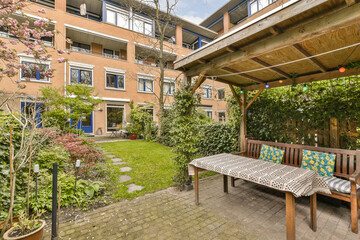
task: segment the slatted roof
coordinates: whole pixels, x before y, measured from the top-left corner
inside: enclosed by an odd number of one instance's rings
[[[343,73],[338,72],[338,66],[360,61],[360,46],[348,47],[360,43],[360,3],[356,0],[292,0],[253,20],[245,22],[222,37],[180,59],[175,62],[175,69],[181,70],[188,76],[198,76],[201,72],[207,76],[217,76],[215,80],[237,86],[245,90],[265,89],[266,83],[273,87],[289,85],[295,82],[300,83],[346,76],[360,74],[360,69],[350,69]],[[310,57],[319,54],[324,54],[316,57]],[[296,60],[307,58],[301,61]]]

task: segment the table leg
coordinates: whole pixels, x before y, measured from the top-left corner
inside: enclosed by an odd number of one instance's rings
[[[310,196],[310,211],[311,223],[311,227],[314,232],[316,232],[317,228],[317,218],[316,214],[317,206],[317,196],[315,192],[314,194]]]
[[[293,194],[289,192],[286,192],[286,224],[287,240],[295,240],[295,198]]]
[[[198,205],[199,205],[199,192],[198,179],[199,181],[198,176],[198,168],[194,166],[195,180],[194,179],[195,191],[195,204]]]
[[[225,193],[228,193],[228,179],[227,175],[223,175],[223,188]]]

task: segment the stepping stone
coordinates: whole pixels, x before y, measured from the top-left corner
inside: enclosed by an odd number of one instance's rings
[[[116,162],[112,163],[112,165],[121,165],[127,163],[125,162]]]
[[[130,193],[131,193],[135,191],[139,191],[143,189],[143,187],[132,183],[132,184],[127,185],[128,189],[127,192]]]
[[[128,181],[132,179],[130,176],[126,175],[121,175],[119,178],[119,182],[122,183]]]
[[[112,158],[111,160],[115,162],[119,162],[123,160],[120,158]]]
[[[113,155],[106,155],[106,157],[111,158],[115,158],[117,156]]]
[[[119,171],[124,172],[130,171],[133,169],[129,167],[123,167],[119,169],[121,170]]]

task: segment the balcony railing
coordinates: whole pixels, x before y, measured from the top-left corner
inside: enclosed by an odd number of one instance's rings
[[[92,53],[90,49],[86,49],[78,47],[72,46],[71,45],[70,50],[73,51],[85,53]]]
[[[139,59],[135,59],[135,63],[139,64],[146,65],[154,67],[159,67],[159,64],[151,62],[144,60]],[[173,70],[174,69],[173,66],[171,67],[167,65],[169,64],[165,63],[165,69],[169,69]]]
[[[70,50],[73,51],[83,53],[89,54],[97,56],[100,56],[113,59],[120,60],[124,60],[126,61],[127,59],[123,57],[116,55],[114,55],[106,53],[101,54],[93,53],[91,50],[78,47],[72,46],[71,45]]]
[[[12,35],[7,32],[0,31],[0,37],[7,38],[11,38],[16,39],[18,38]],[[49,41],[41,40],[44,42],[44,46],[52,47],[53,46],[53,42]],[[33,38],[29,38],[30,41],[33,42],[37,40]]]

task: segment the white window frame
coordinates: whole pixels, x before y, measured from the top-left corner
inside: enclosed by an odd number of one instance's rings
[[[38,61],[34,58],[30,56],[20,56],[20,64],[22,64],[22,62],[27,62],[35,64],[39,64],[48,65],[48,68],[51,69],[51,61]],[[45,80],[38,80],[35,78],[30,78],[30,82],[47,83],[47,84],[51,83],[51,79],[49,77],[47,81]],[[22,73],[23,69],[20,69],[20,71],[19,76],[21,81],[27,81],[25,80],[27,79],[22,77]]]
[[[143,109],[147,110],[148,109],[152,109],[153,111],[152,121],[154,121],[155,117],[155,110],[154,106],[149,104],[150,103],[138,103],[136,104],[144,107],[146,107]],[[146,105],[151,105],[149,106]]]
[[[218,122],[226,122],[226,117],[227,119],[226,115],[226,111],[217,111],[218,118]],[[225,118],[224,121],[220,121],[220,116],[219,115],[220,113],[224,113],[225,114]]]
[[[223,88],[219,88],[215,89],[217,90],[217,100],[224,101],[225,100],[225,87],[221,87]],[[220,90],[224,91],[224,99],[220,99],[219,96],[219,90]]]
[[[143,93],[152,94],[154,93],[154,75],[144,74],[137,74],[137,89],[139,93]],[[152,82],[152,89],[151,93],[150,91],[145,91],[139,90],[139,80],[141,79],[148,80]]]
[[[175,85],[174,86],[173,92],[169,93],[171,94],[163,92],[163,94],[165,94],[171,96],[173,95],[176,90],[176,84],[175,79],[169,78],[164,78],[164,85],[165,83],[170,84],[170,88],[171,88],[171,84]]]
[[[203,85],[202,89],[200,90],[202,90],[201,95],[202,93],[202,98],[205,99],[213,99],[212,86],[207,85]],[[204,89],[205,89],[209,90],[210,88],[211,96],[210,98],[206,96],[205,98],[204,96],[203,92],[204,94]]]
[[[248,4],[249,12],[249,16],[253,15],[258,12],[275,2],[278,0],[265,0],[267,1],[267,5],[263,6],[261,7],[263,8],[260,8],[259,3],[260,0],[253,0],[249,1],[249,6]],[[251,10],[251,5],[253,4],[256,3],[256,10],[254,11]]]
[[[70,60],[69,65],[69,85],[75,84],[71,82],[71,69],[77,69],[82,70],[91,71],[91,85],[87,85],[83,84],[81,85],[93,87],[94,85],[94,75],[93,71],[94,65],[82,63],[74,62],[72,62]]]
[[[126,70],[112,68],[104,67],[105,71],[105,89],[111,90],[122,91],[126,91]],[[124,88],[117,88],[107,87],[107,76],[108,72],[110,74],[119,75],[123,75],[124,79]]]
[[[107,125],[108,121],[107,118],[108,106],[115,108],[123,108],[123,117],[122,121],[123,125],[123,129],[125,127],[124,125],[126,113],[125,111],[126,111],[125,105],[123,104],[106,103],[105,110],[105,116],[106,122],[105,120],[106,126],[105,124],[106,129],[105,133],[112,133],[107,130]]]

